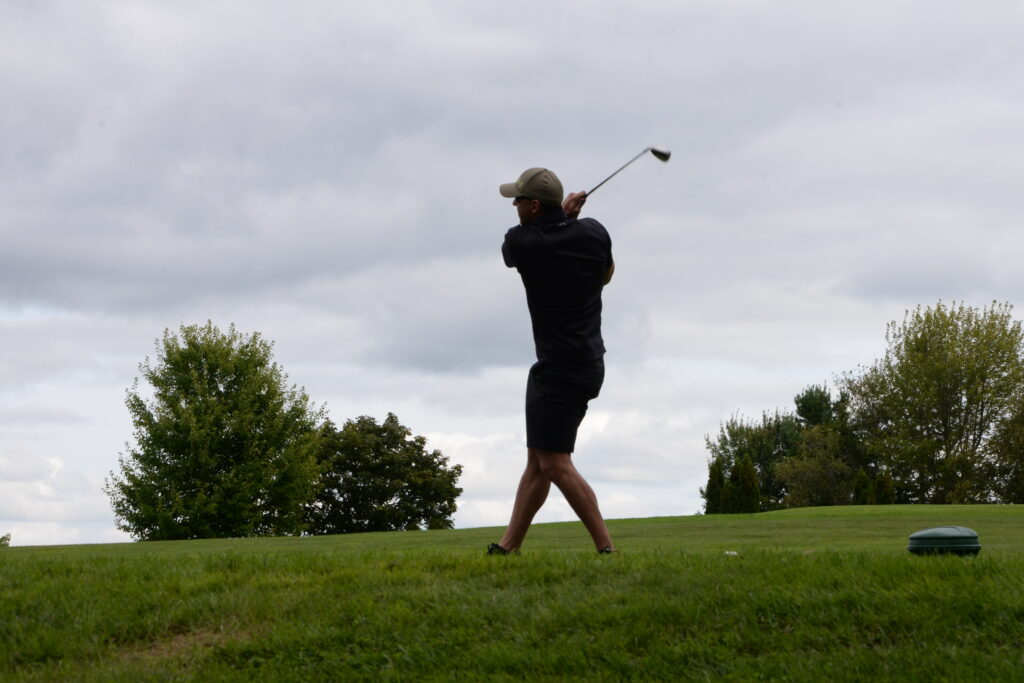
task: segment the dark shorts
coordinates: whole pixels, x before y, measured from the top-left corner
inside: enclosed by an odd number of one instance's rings
[[[573,453],[578,429],[586,413],[589,400],[597,397],[604,381],[604,363],[602,358],[594,361],[568,364],[549,361],[538,361],[530,369],[526,393],[526,417],[527,447],[566,453]]]

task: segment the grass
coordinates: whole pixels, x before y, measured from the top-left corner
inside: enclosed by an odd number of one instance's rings
[[[1009,506],[890,506],[804,509],[754,515],[615,520],[609,523],[621,553],[612,557],[596,555],[579,523],[535,526],[521,556],[485,557],[481,552],[500,530],[482,529],[321,537],[13,548],[0,551],[0,676],[5,680],[297,680],[520,679],[859,680],[1022,680],[1024,671],[1024,508]],[[983,549],[979,557],[914,557],[905,551],[908,534],[948,523],[978,530]]]

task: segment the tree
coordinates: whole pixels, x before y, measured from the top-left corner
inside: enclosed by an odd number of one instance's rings
[[[806,426],[827,425],[833,422],[834,418],[832,398],[826,386],[812,385],[796,396],[794,400],[797,415]]]
[[[755,513],[761,511],[761,501],[757,471],[750,457],[746,456],[734,466],[730,475],[730,480],[734,502],[732,512],[741,513]]]
[[[883,472],[876,478],[875,482],[876,502],[880,505],[891,505],[895,503],[894,485],[891,477],[887,472]]]
[[[738,490],[737,481],[731,476],[724,478],[722,490],[721,503],[719,512],[723,514],[733,514],[739,511],[740,504],[738,496]]]
[[[752,458],[760,484],[762,510],[794,505],[841,504],[851,500],[870,501],[872,488],[877,503],[945,503],[1024,502],[1024,334],[1021,323],[1011,319],[1012,306],[995,302],[981,310],[957,304],[908,311],[901,325],[894,321],[887,326],[885,356],[874,363],[839,377],[839,399],[833,400],[826,386],[812,385],[795,397],[796,415],[764,413],[760,424],[733,418],[723,424],[715,441],[705,437],[708,449],[728,473],[745,455]],[[727,477],[723,485],[723,506],[736,496]]]
[[[849,504],[852,490],[852,480],[850,468],[839,458],[839,436],[837,432],[819,424],[805,430],[802,435],[797,455],[786,459],[777,466],[778,475],[787,487],[786,504],[790,507],[823,506]]]
[[[461,465],[447,466],[448,460],[439,450],[427,451],[425,437],[411,436],[411,432],[390,412],[382,424],[367,416],[347,421],[340,431],[329,424],[324,428],[324,436],[319,456],[323,471],[317,498],[305,511],[310,533],[323,534],[375,531],[451,528],[456,499],[462,490],[455,485],[462,473]]]
[[[140,540],[181,539],[296,534],[303,530],[304,505],[314,498],[318,469],[316,457],[323,411],[312,407],[303,390],[285,386],[287,377],[272,359],[272,345],[255,333],[246,338],[232,326],[224,334],[209,321],[205,326],[181,326],[180,337],[167,330],[157,345],[157,359],[152,364],[148,358],[139,366],[142,376],[153,388],[149,400],[140,395],[138,378],[127,393],[126,403],[133,422],[136,445],[119,459],[120,475],[112,473],[104,488],[112,503],[118,527]]]
[[[1008,418],[1001,423],[994,439],[993,449],[995,490],[999,500],[1004,503],[1024,504],[1024,403],[1016,405]]]
[[[874,505],[877,501],[874,483],[862,467],[857,473],[854,479],[853,486],[853,505]]]
[[[839,396],[832,404],[833,419],[828,426],[838,434],[838,457],[853,471],[864,470],[870,479],[873,473],[878,471],[878,464],[867,451],[864,444],[860,439],[853,422],[850,406],[850,396],[842,390]]]
[[[750,457],[745,455],[731,467],[727,476],[723,477],[721,489],[721,499],[718,512],[725,514],[746,513],[753,513],[761,511],[761,499],[757,472]]]
[[[845,375],[842,382],[850,400],[858,435],[870,457],[893,477],[896,501],[917,503],[982,502],[993,499],[994,436],[1024,398],[1024,340],[1020,323],[1011,319],[1012,306],[994,303],[983,311],[960,304],[945,306],[941,302],[934,308],[920,308],[907,313],[902,324],[890,323],[886,334],[887,348],[884,357],[871,366]]]
[[[721,458],[713,458],[709,464],[709,474],[707,486],[700,489],[700,495],[705,499],[705,514],[717,514],[723,512],[722,508],[723,490],[725,480],[723,464]]]
[[[0,537],[0,547],[9,547],[11,539],[11,535],[12,534],[8,533]]]
[[[850,422],[849,396],[841,391],[838,398],[833,400],[827,385],[810,385],[794,398],[796,413],[804,428],[802,435],[808,428],[821,427],[836,432],[838,439],[838,449],[835,455],[853,471],[864,469],[873,470],[873,465],[865,452]]]

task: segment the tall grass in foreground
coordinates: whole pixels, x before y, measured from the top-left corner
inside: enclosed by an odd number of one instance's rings
[[[9,549],[0,553],[0,677],[15,680],[166,680],[469,679],[577,678],[855,680],[1023,680],[1024,671],[1024,511],[1011,507],[956,507],[818,508],[761,515],[620,520],[609,523],[622,552],[615,556],[596,556],[579,524],[538,525],[521,556],[484,557],[482,548],[497,537],[497,529],[371,534],[319,538],[181,542]],[[961,524],[978,530],[984,550],[977,558],[911,556],[905,549],[909,533],[940,524]]]

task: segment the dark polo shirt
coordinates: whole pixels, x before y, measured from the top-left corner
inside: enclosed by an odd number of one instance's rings
[[[605,349],[601,333],[602,292],[605,273],[612,264],[611,239],[604,227],[593,218],[569,219],[561,209],[548,212],[529,224],[516,226],[507,231],[502,248],[505,264],[518,270],[524,283],[538,360],[562,362],[592,361],[603,357]]]

